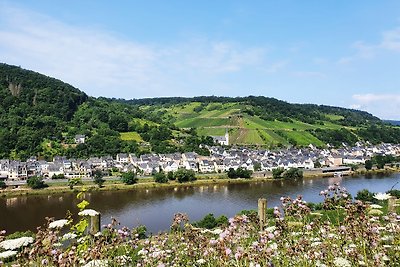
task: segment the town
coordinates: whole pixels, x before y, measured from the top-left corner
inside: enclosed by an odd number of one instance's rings
[[[62,177],[66,179],[75,178],[90,179],[95,170],[99,170],[106,173],[111,171],[126,172],[132,171],[141,176],[148,176],[160,171],[169,172],[174,172],[181,168],[192,170],[198,173],[222,173],[227,171],[231,168],[235,170],[241,168],[253,171],[255,176],[272,170],[278,168],[288,169],[295,168],[306,170],[315,170],[324,171],[347,170],[342,166],[354,166],[363,164],[372,157],[378,155],[390,155],[395,157],[400,156],[400,144],[386,144],[374,145],[359,142],[353,148],[343,144],[343,148],[333,148],[329,147],[321,149],[311,145],[304,148],[291,148],[276,150],[255,149],[220,146],[206,147],[210,151],[210,156],[202,156],[193,152],[185,153],[161,154],[144,154],[139,156],[123,153],[117,154],[115,158],[111,156],[93,157],[86,159],[70,159],[60,156],[55,156],[52,161],[39,160],[34,156],[25,161],[4,159],[0,160],[0,180],[8,183],[17,182],[24,183],[29,177],[38,176],[49,179]]]

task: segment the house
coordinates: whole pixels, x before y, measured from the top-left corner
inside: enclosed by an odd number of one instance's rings
[[[76,144],[84,144],[85,142],[86,137],[87,136],[83,135],[77,134],[79,135],[75,135],[75,139],[74,139]]]
[[[129,158],[128,154],[122,153],[120,153],[116,155],[116,160],[117,162],[122,164],[126,164],[130,162],[130,158]]]
[[[27,173],[27,167],[25,162],[15,161],[10,161],[9,167],[8,170],[8,179],[12,181],[25,180],[26,180],[28,176]]]
[[[219,144],[222,145],[228,146],[229,144],[229,134],[227,129],[226,128],[226,132],[224,136],[210,136],[213,138],[214,142]]]
[[[214,172],[216,171],[214,163],[208,160],[209,159],[204,159],[199,161],[199,171],[202,173],[209,173]]]

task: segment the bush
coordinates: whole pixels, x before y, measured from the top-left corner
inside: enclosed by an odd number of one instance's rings
[[[176,179],[174,175],[173,171],[169,171],[171,172],[168,172],[167,176],[168,180],[175,180]]]
[[[97,169],[94,173],[94,183],[98,185],[98,186],[100,189],[103,185],[105,181],[105,179],[103,179],[103,175],[102,171],[98,170]]]
[[[121,179],[125,184],[130,185],[132,185],[136,183],[137,183],[138,179],[136,176],[137,175],[133,172],[131,171],[129,172],[124,173],[121,175]]]
[[[237,170],[235,170],[232,168],[229,169],[227,174],[229,178],[233,179],[238,178],[247,178],[245,179],[251,178],[252,171],[239,167]]]
[[[44,183],[44,182],[41,177],[35,176],[28,178],[27,182],[28,186],[32,188],[33,189],[39,189],[43,188],[48,187],[48,185]]]
[[[63,174],[57,174],[59,175],[54,175],[50,178],[53,179],[65,179],[65,175]]]
[[[159,171],[161,172],[156,173],[153,175],[155,182],[160,183],[166,183],[168,182],[168,178],[167,177],[163,171]]]
[[[174,175],[175,177],[178,181],[180,183],[194,181],[196,180],[195,173],[193,170],[189,170],[182,168],[177,171],[176,171]]]
[[[68,184],[71,190],[72,189],[73,189],[74,186],[78,185],[82,185],[83,183],[81,178],[71,178],[68,180]]]
[[[281,179],[282,177],[282,175],[284,172],[285,171],[284,168],[276,168],[272,170],[273,178],[276,179]]]
[[[224,226],[228,224],[228,218],[224,215],[219,216],[221,217],[215,218],[214,216],[211,212],[210,214],[208,214],[202,219],[201,220],[194,223],[192,224],[194,225],[201,228],[212,229],[218,226]]]
[[[400,199],[400,190],[393,189],[386,192],[386,193],[390,194],[390,195],[395,197],[399,199]]]
[[[373,202],[375,201],[374,196],[374,194],[368,190],[367,189],[363,189],[363,190],[358,191],[356,196],[355,199],[358,200],[366,202]]]
[[[371,170],[373,165],[372,161],[370,160],[366,160],[365,162],[365,166],[366,170]]]
[[[301,179],[303,178],[303,174],[302,170],[301,170],[297,168],[290,168],[290,169],[284,172],[283,174],[283,178],[286,179],[290,179],[294,180]]]
[[[0,182],[0,189],[5,189],[6,188],[6,184],[2,179]]]

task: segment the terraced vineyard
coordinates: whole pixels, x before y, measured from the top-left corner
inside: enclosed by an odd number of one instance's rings
[[[307,130],[316,129],[340,129],[344,127],[334,122],[344,117],[333,114],[326,114],[326,120],[321,124],[310,124],[295,120],[288,122],[275,120],[273,121],[265,120],[257,116],[251,116],[243,111],[248,107],[244,104],[238,103],[212,103],[188,102],[161,108],[159,111],[172,118],[175,125],[180,128],[196,128],[199,135],[222,136],[228,129],[230,140],[230,144],[247,145],[266,145],[270,146],[294,144],[304,146],[311,144],[323,147],[324,143]]]

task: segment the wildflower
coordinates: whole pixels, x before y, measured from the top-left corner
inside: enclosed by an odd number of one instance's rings
[[[77,237],[77,235],[73,233],[67,233],[62,236],[62,240],[66,240],[73,239]]]
[[[108,265],[108,261],[106,260],[93,260],[89,262],[83,266],[81,267],[107,267]]]
[[[274,232],[276,230],[276,226],[269,226],[271,227],[267,227],[265,230],[265,231],[270,232]]]
[[[33,243],[34,239],[31,237],[19,237],[21,238],[7,240],[0,242],[0,247],[6,250],[12,250],[21,248],[21,247],[29,245],[31,243]]]
[[[94,216],[99,215],[99,212],[96,211],[92,209],[86,209],[81,211],[77,214],[80,216]]]
[[[370,207],[370,208],[375,209],[381,209],[384,208],[380,205],[375,204],[371,204]]]
[[[379,216],[383,214],[384,213],[380,210],[376,209],[373,209],[369,211],[368,214],[374,216]]]
[[[62,220],[57,220],[50,223],[49,226],[50,229],[59,228],[61,228],[68,224],[68,220],[64,219],[60,219]]]
[[[196,261],[198,264],[205,264],[206,262],[206,260],[202,259],[200,259]]]
[[[335,258],[333,262],[335,266],[340,267],[351,267],[351,263],[346,259],[341,257],[336,257],[338,258]]]
[[[15,256],[17,253],[17,251],[9,250],[5,251],[0,253],[0,259],[5,259]]]
[[[374,195],[374,198],[378,200],[386,200],[390,198],[391,196],[390,194],[386,193],[378,193]]]
[[[211,234],[220,235],[223,231],[223,230],[216,228],[218,229],[215,229],[209,232],[213,233]]]
[[[226,248],[225,251],[225,253],[227,256],[231,254],[231,252],[232,252],[230,248]]]

